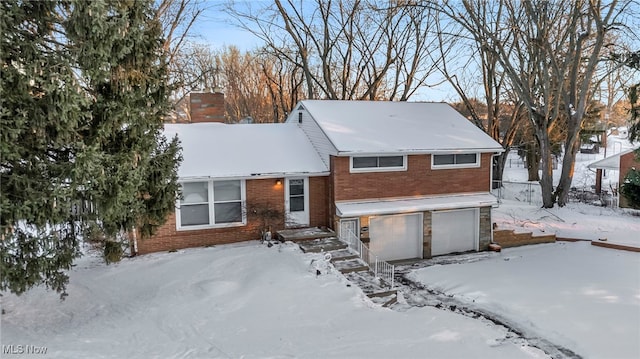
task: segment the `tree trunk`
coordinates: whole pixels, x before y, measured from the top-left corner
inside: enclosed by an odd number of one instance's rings
[[[553,177],[552,156],[550,143],[546,129],[547,128],[537,129],[536,134],[540,147],[541,165],[542,175],[540,180],[541,190],[542,192],[543,208],[553,208],[555,200],[553,185]]]
[[[565,151],[562,163],[562,169],[559,181],[558,188],[556,189],[555,196],[557,198],[557,202],[560,207],[564,207],[567,202],[568,194],[570,190],[574,173],[576,155],[579,148],[579,137],[577,133],[573,136],[570,136],[565,144]]]
[[[526,146],[525,158],[528,174],[528,181],[540,181],[539,172],[540,166],[539,166],[541,158],[540,155],[540,149],[536,138],[536,142],[532,142]]]
[[[495,161],[493,167],[493,175],[492,190],[500,187],[502,183],[503,174],[507,159],[509,153],[509,149],[506,149],[503,153],[495,157]]]

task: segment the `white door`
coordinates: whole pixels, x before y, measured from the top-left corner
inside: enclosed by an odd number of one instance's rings
[[[444,211],[440,211],[432,213],[432,256],[458,252],[463,252],[473,250],[478,250],[478,241],[479,213],[478,209],[464,209],[466,210]]]
[[[340,239],[350,244],[355,245],[359,239],[359,219],[341,219],[340,222],[340,231],[339,233]]]
[[[309,186],[308,177],[302,178],[286,178],[285,189],[285,223],[287,227],[292,227],[309,226],[309,196],[308,198]]]
[[[379,216],[370,218],[369,232],[370,238],[370,250],[382,260],[395,260],[417,258],[422,258],[423,246],[423,226],[422,213],[417,214],[399,215]]]

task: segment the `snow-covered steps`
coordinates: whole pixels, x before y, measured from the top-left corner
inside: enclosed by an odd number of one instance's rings
[[[339,250],[335,250],[330,252],[331,257],[330,261],[333,263],[340,261],[354,259],[358,258],[358,255],[352,252],[351,250],[347,249],[341,249]]]
[[[387,291],[369,294],[367,295],[374,303],[379,304],[383,307],[388,307],[398,302],[397,290],[391,290]]]
[[[328,237],[324,238],[320,238],[300,241],[298,244],[304,253],[309,253],[329,252],[332,251],[346,249],[347,245],[335,237]]]
[[[396,303],[397,301],[397,290],[393,289],[389,289],[389,285],[375,276],[371,271],[361,271],[359,272],[353,272],[344,274],[345,277],[351,282],[357,285],[371,301],[384,307],[387,307]]]
[[[296,242],[323,238],[336,237],[336,233],[332,230],[328,228],[324,227],[305,227],[303,228],[298,228],[286,229],[278,231],[276,235],[280,240],[285,241],[291,241]]]
[[[389,285],[383,281],[379,278],[375,277],[374,273],[370,271],[361,271],[359,272],[353,272],[344,274],[345,277],[351,282],[357,285],[364,293],[368,295],[370,294],[384,292],[389,290]]]
[[[335,268],[339,271],[344,274],[354,272],[368,271],[369,269],[368,265],[365,262],[358,258],[353,259],[348,259],[334,262],[333,264]]]

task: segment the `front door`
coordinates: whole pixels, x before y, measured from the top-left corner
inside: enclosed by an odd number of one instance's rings
[[[308,195],[309,189],[309,184],[308,177],[304,177],[302,178],[287,178],[285,185],[285,222],[287,227],[292,227],[309,226],[309,199]]]

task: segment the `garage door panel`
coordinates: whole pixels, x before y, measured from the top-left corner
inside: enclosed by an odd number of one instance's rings
[[[422,257],[422,218],[421,214],[414,214],[410,215],[382,216],[371,218],[369,227],[370,241],[370,247],[371,251],[377,254],[380,259],[387,260],[392,260]]]
[[[438,255],[450,253],[477,250],[478,233],[477,229],[478,223],[478,209],[470,209],[468,210],[434,212],[432,215],[432,255]]]

